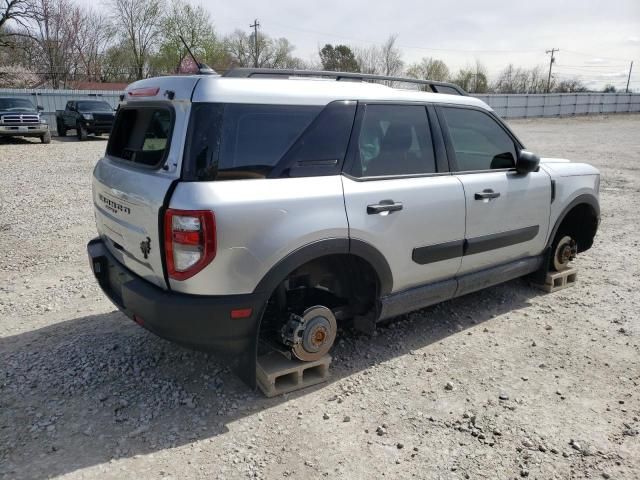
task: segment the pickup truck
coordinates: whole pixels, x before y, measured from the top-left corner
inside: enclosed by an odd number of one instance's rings
[[[45,120],[41,118],[40,111],[44,109],[40,106],[35,106],[30,100],[21,98],[9,97],[0,98],[0,138],[7,137],[36,137],[40,138],[42,143],[48,144],[51,140],[51,136],[48,125]]]
[[[106,101],[94,100],[73,100],[66,103],[65,110],[56,110],[56,121],[57,131],[59,136],[66,136],[68,130],[75,130],[79,140],[86,140],[89,134],[100,135],[110,133],[114,119],[114,109]]]

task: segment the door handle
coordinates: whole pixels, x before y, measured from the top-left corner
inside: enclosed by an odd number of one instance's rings
[[[403,204],[399,202],[395,202],[392,200],[382,200],[377,204],[367,205],[367,212],[369,215],[382,213],[387,212],[391,213],[397,211],[403,210]]]
[[[499,192],[495,192],[491,189],[485,189],[481,192],[479,192],[475,193],[475,200],[483,200],[492,199],[500,197],[500,193]]]

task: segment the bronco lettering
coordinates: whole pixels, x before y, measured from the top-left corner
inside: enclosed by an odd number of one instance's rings
[[[99,198],[103,203],[105,207],[110,211],[116,214],[120,212],[130,214],[130,208],[114,201],[106,197],[99,193]]]

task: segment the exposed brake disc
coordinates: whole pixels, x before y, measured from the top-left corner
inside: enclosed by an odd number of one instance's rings
[[[337,323],[334,314],[329,308],[322,306],[314,306],[305,310],[302,316],[291,314],[289,320],[283,327],[281,333],[283,343],[291,348],[293,355],[300,360],[305,361],[313,361],[322,358],[330,349],[335,341],[337,330]]]

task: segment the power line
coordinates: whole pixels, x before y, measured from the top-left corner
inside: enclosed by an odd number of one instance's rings
[[[583,56],[590,57],[594,57],[604,59],[615,60],[622,61],[626,61],[629,59],[625,59],[613,57],[607,57],[603,56],[584,53],[571,50],[564,49],[563,51]]]

